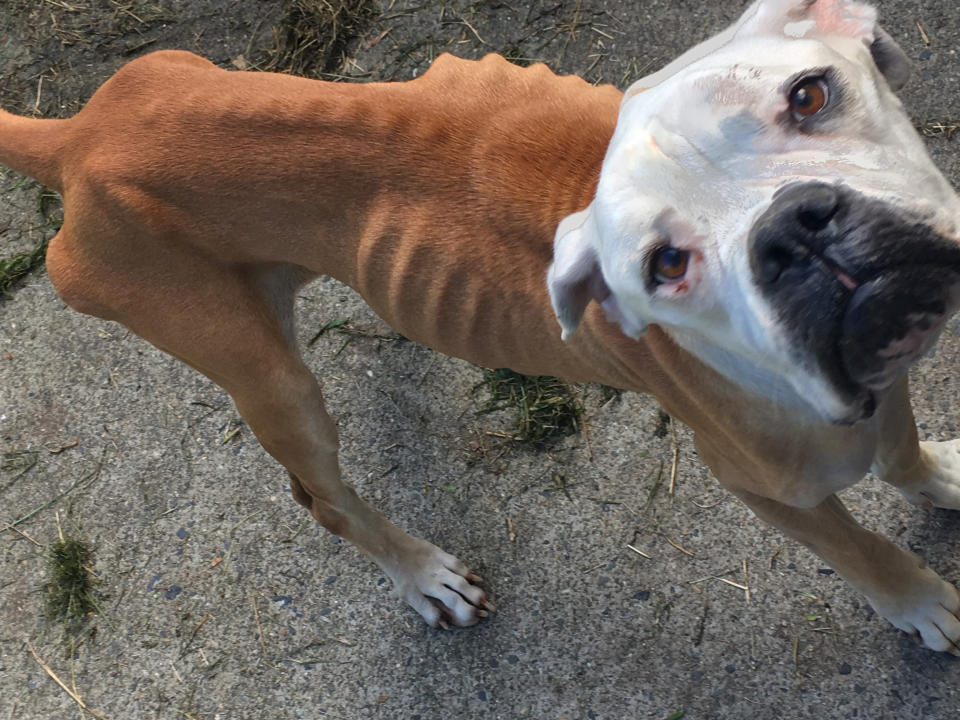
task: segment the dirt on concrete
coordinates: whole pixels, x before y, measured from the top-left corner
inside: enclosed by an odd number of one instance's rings
[[[957,660],[921,649],[874,614],[865,601],[811,554],[765,526],[718,486],[698,459],[686,429],[666,423],[651,399],[592,386],[575,389],[585,410],[581,431],[539,448],[512,442],[507,412],[483,414],[482,370],[395,337],[349,290],[332,281],[314,283],[298,300],[301,341],[340,425],[343,469],[362,494],[401,526],[457,554],[485,579],[499,612],[476,628],[453,632],[433,631],[397,599],[375,566],[315,524],[290,497],[286,475],[260,448],[223,391],[118,326],[74,313],[57,298],[40,267],[0,300],[0,719],[81,717],[81,701],[100,718],[119,719],[401,718],[439,720],[461,715],[506,718],[954,718],[960,711]],[[441,51],[475,58],[492,51],[622,87],[732,21],[746,3],[703,0],[317,3],[270,0],[0,0],[0,106],[23,115],[70,116],[122,63],[156,48],[188,48],[229,69],[288,69],[344,81],[405,80],[420,74]],[[878,2],[884,24],[915,63],[916,73],[901,96],[940,166],[960,185],[960,69],[960,15],[953,0]],[[955,513],[916,509],[870,478],[843,497],[863,523],[921,554],[948,580],[960,580],[960,523]],[[47,550],[63,533],[93,546],[94,597],[100,608],[74,633],[44,618]],[[936,354],[913,372],[915,405],[922,436],[944,440],[958,435],[960,326],[953,321]],[[0,258],[34,250],[58,225],[57,206],[43,187],[0,168]],[[331,40],[319,15],[298,26],[290,53],[291,17],[319,7],[358,15],[342,42]],[[352,335],[333,327],[307,346],[320,329],[346,319]]]

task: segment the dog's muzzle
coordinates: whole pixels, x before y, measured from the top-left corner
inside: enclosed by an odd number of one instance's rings
[[[837,419],[848,423],[870,416],[874,410],[873,391],[888,387],[909,364],[932,346],[943,326],[960,302],[960,244],[937,233],[925,221],[885,202],[867,197],[847,187],[807,181],[782,188],[751,229],[749,240],[750,261],[755,282],[771,304],[805,364],[815,364],[852,408],[850,417]]]

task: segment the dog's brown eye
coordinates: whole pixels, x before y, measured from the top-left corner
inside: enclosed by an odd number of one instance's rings
[[[815,78],[806,78],[798,82],[790,92],[789,101],[791,110],[798,121],[822,111],[827,104],[829,99],[829,88],[825,80],[821,77]]]
[[[683,278],[687,271],[689,260],[689,252],[671,247],[660,247],[655,253],[652,259],[652,272],[654,279],[657,283],[667,283],[674,282]]]

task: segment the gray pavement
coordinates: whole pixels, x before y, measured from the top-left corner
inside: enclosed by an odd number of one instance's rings
[[[506,416],[477,416],[479,369],[406,342],[327,333],[305,352],[341,425],[343,470],[363,495],[399,524],[460,556],[485,578],[499,612],[474,629],[450,632],[431,630],[395,598],[376,566],[314,524],[290,497],[285,473],[262,451],[221,390],[119,327],[67,310],[41,270],[0,303],[0,666],[0,720],[81,717],[75,701],[44,672],[30,648],[93,709],[108,719],[398,718],[440,720],[457,716],[586,720],[634,718],[956,718],[960,712],[958,661],[922,649],[874,614],[865,601],[810,553],[764,525],[717,485],[697,457],[688,433],[679,427],[676,491],[650,493],[660,469],[673,463],[674,439],[659,432],[657,405],[649,398],[627,394],[608,401],[593,387],[583,388],[589,431],[539,453],[485,433],[509,428]],[[622,85],[733,20],[743,3],[606,1],[424,4],[399,0],[385,8],[351,53],[348,75],[408,79],[443,49],[473,58],[495,49],[549,61],[554,68]],[[129,3],[130,22],[118,2],[89,22],[55,4],[0,0],[0,103],[19,112],[69,113],[120,64],[145,49],[183,46],[225,65],[269,47],[278,1]],[[916,63],[915,77],[901,95],[915,121],[929,130],[960,121],[960,14],[954,0],[878,2],[885,26]],[[869,477],[843,497],[861,521],[923,555],[945,578],[960,580],[960,514],[911,507]],[[55,540],[61,529],[94,544],[103,617],[94,617],[72,651],[41,615],[44,546]],[[914,371],[914,398],[922,436],[944,440],[958,435],[960,324],[952,321],[938,349]],[[32,244],[44,233],[38,188],[0,169],[0,258]],[[353,328],[389,332],[349,290],[331,281],[314,284],[299,301],[303,342],[329,321],[348,317]],[[960,137],[931,136],[929,148],[955,185],[960,183]],[[13,531],[2,526],[57,497],[81,479],[80,485]],[[38,463],[20,476],[22,459],[33,452]],[[750,587],[750,594],[717,580],[717,575]]]

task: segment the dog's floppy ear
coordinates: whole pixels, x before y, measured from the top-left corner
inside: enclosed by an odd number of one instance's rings
[[[576,329],[590,300],[602,302],[611,295],[602,275],[595,246],[596,228],[591,207],[563,218],[557,229],[554,241],[554,257],[547,274],[547,283],[552,305],[562,330],[562,339],[566,340]]]
[[[881,27],[877,26],[874,32],[874,39],[870,47],[872,56],[879,70],[883,74],[892,90],[897,91],[905,85],[911,73],[911,64],[907,56],[899,46]]]
[[[619,324],[624,334],[636,340],[648,329],[645,321],[623,313],[614,295],[603,277],[597,253],[598,233],[591,206],[584,210],[568,216],[558,225],[554,241],[554,258],[547,274],[547,284],[553,308],[562,330],[561,339],[566,340],[575,332],[590,301],[595,299],[604,311],[607,320]]]
[[[877,12],[874,7],[856,0],[758,0],[746,10],[738,23],[737,34],[764,33],[777,33],[792,37],[807,37],[837,35],[861,40],[868,45],[875,63],[893,90],[898,90],[904,86],[910,74],[910,63],[906,55],[896,43],[877,23]]]
[[[864,3],[851,0],[758,0],[743,13],[737,24],[737,34],[779,34],[791,37],[809,37],[817,35],[837,35],[862,39],[872,43],[877,15],[875,8]]]

